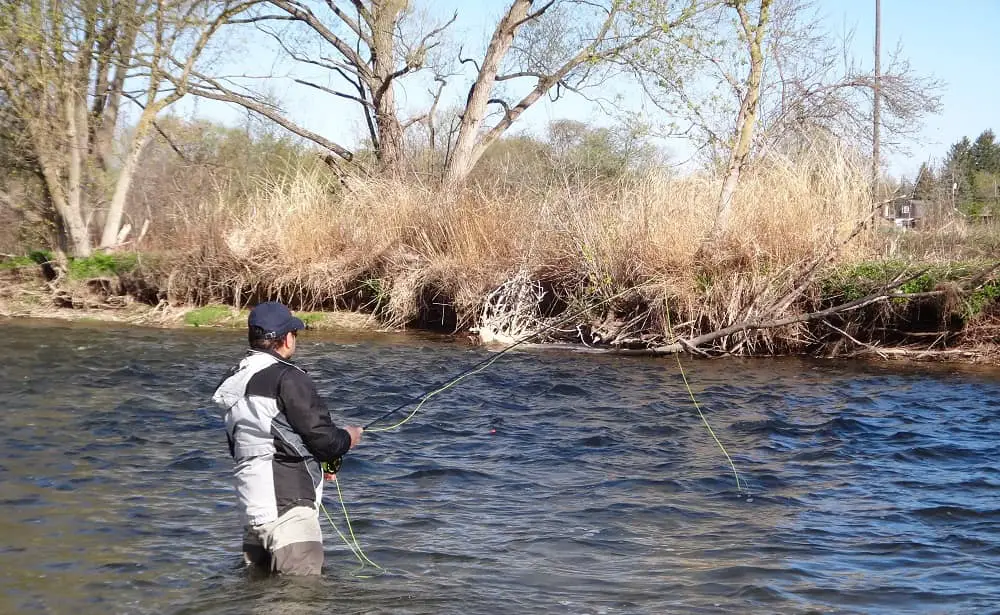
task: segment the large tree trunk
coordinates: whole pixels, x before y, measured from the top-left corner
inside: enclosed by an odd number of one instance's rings
[[[379,3],[375,3],[371,34],[372,70],[374,76],[369,85],[375,110],[375,121],[378,131],[378,157],[382,172],[392,176],[400,173],[404,157],[403,147],[403,130],[399,119],[394,96],[394,36],[400,14],[406,8],[407,0],[390,0]]]
[[[398,118],[395,113],[395,106],[392,101],[384,105],[393,111],[377,111],[376,120],[379,136],[379,161],[382,172],[390,176],[399,174],[402,170],[404,155],[403,130]]]
[[[91,249],[88,227],[83,213],[84,194],[83,189],[83,155],[85,151],[77,123],[79,102],[75,93],[71,92],[66,97],[65,108],[67,132],[66,139],[68,146],[68,166],[66,170],[67,182],[63,208],[59,213],[67,225],[75,256],[89,256]]]
[[[477,148],[479,133],[491,95],[500,64],[513,43],[518,25],[524,21],[531,5],[531,0],[515,0],[504,17],[497,26],[491,39],[476,81],[472,87],[461,121],[457,139],[445,172],[444,182],[446,187],[453,188],[463,183],[482,154]]]
[[[39,141],[39,135],[32,135],[37,159],[45,185],[46,191],[61,222],[60,227],[69,243],[69,248],[73,256],[85,257],[90,255],[92,250],[89,233],[80,208],[72,206],[67,197],[59,168],[49,148],[44,141]]]

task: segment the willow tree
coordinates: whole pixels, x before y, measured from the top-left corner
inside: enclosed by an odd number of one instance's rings
[[[186,82],[210,39],[227,21],[253,3],[220,0],[7,0],[0,11],[0,87],[10,112],[24,128],[26,146],[37,164],[68,250],[75,255],[88,256],[93,248],[90,226],[100,210],[104,209],[100,248],[114,248],[128,232],[122,226],[125,201],[143,149],[149,141],[155,116],[184,95]],[[113,158],[114,142],[122,122],[121,109],[125,103],[133,103],[141,110],[125,144],[124,157],[118,166]]]

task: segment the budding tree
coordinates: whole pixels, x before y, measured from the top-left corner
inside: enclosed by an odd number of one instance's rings
[[[638,73],[652,100],[677,119],[670,133],[690,138],[706,163],[724,171],[727,182],[732,184],[734,161],[744,166],[769,153],[793,154],[811,145],[819,135],[862,151],[870,150],[874,138],[872,99],[876,81],[874,71],[850,54],[851,32],[840,39],[828,30],[813,0],[727,0],[702,16],[703,36],[684,39],[669,62],[655,58],[641,65]],[[882,103],[880,118],[881,142],[888,150],[899,149],[919,131],[922,119],[940,109],[941,82],[921,75],[911,66],[898,46],[881,68],[880,92]],[[748,123],[750,107],[756,90],[756,121]],[[746,29],[741,9],[750,19],[751,29]],[[759,31],[764,35],[759,40],[750,34]]]
[[[0,91],[8,103],[9,111],[23,125],[27,146],[44,179],[45,188],[72,253],[85,257],[93,248],[90,227],[100,205],[107,203],[99,247],[114,248],[125,236],[121,226],[126,198],[143,148],[147,145],[156,115],[185,94],[186,81],[212,36],[230,19],[254,2],[225,0],[6,0],[0,13]],[[116,169],[111,156],[124,102],[133,102],[141,111],[126,143],[124,159]],[[106,184],[111,183],[109,200],[104,192]]]

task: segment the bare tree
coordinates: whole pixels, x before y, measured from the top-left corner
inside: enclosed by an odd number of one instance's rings
[[[698,0],[511,0],[480,59],[445,56],[444,34],[458,16],[436,23],[402,0],[327,0],[324,5],[300,0],[265,0],[253,13],[236,21],[253,26],[276,45],[280,56],[291,60],[294,68],[286,78],[298,86],[304,86],[356,104],[368,129],[368,136],[383,172],[394,173],[401,168],[404,155],[404,134],[411,126],[420,125],[432,148],[438,147],[442,128],[436,117],[446,84],[456,81],[462,66],[475,66],[466,100],[460,103],[459,122],[447,143],[444,182],[451,187],[461,183],[489,147],[513,125],[526,110],[547,94],[554,100],[568,92],[582,93],[587,87],[605,82],[610,69],[631,50],[689,20],[706,1]],[[329,150],[337,159],[350,161],[355,157],[351,148],[306,128],[244,79],[198,74],[191,91],[201,96],[240,105]],[[402,79],[420,74],[413,82],[429,86],[427,104],[405,120],[397,106],[395,91]],[[326,74],[326,82],[303,75],[306,68]],[[518,96],[508,102],[503,89]]]
[[[741,99],[727,167],[719,201],[719,205],[710,238],[716,239],[728,231],[733,199],[736,191],[741,173],[749,160],[754,130],[756,126],[761,83],[764,69],[763,39],[769,20],[769,13],[772,0],[760,0],[755,18],[748,11],[749,0],[733,0],[727,4],[736,12],[741,33],[740,40],[744,42],[749,62],[748,74],[742,83],[733,80],[732,85]]]
[[[415,123],[427,121],[427,112],[405,119],[401,118],[396,99],[396,86],[403,78],[437,66],[429,59],[442,43],[442,35],[457,17],[436,24],[411,9],[407,0],[379,0],[340,2],[333,0],[317,5],[301,0],[265,0],[253,12],[233,22],[253,25],[265,37],[277,46],[279,55],[297,65],[297,70],[286,76],[291,82],[358,105],[367,127],[369,140],[383,171],[392,174],[400,171],[404,158],[404,132]],[[319,145],[343,161],[350,161],[355,157],[351,149],[308,129],[282,112],[277,104],[268,100],[238,78],[224,78],[198,73],[192,92],[204,97],[236,104],[270,119],[290,131]],[[305,75],[305,69],[320,70],[326,77],[325,81]],[[431,106],[436,106],[443,90],[438,87]]]
[[[850,31],[839,37],[827,29],[817,3],[812,0],[772,0],[769,25],[762,42],[764,57],[756,126],[751,143],[750,160],[775,152],[792,153],[811,144],[819,134],[860,150],[869,150],[873,142],[872,106],[875,83],[875,72],[850,54],[854,32]],[[729,159],[743,98],[741,68],[749,65],[746,42],[741,36],[739,23],[722,18],[722,10],[705,12],[700,22],[704,36],[684,40],[669,63],[656,58],[639,66],[638,74],[652,101],[678,120],[668,130],[671,135],[689,137],[708,164],[723,167]],[[900,45],[882,62],[880,93],[881,102],[880,127],[882,150],[899,151],[919,131],[923,118],[940,110],[941,81],[920,74],[906,61]]]
[[[149,37],[136,51],[135,62],[145,76],[145,90],[136,96],[129,97],[143,109],[133,129],[126,155],[118,177],[105,221],[100,248],[114,248],[122,239],[121,221],[128,192],[143,151],[151,138],[154,120],[162,110],[182,98],[187,92],[188,84],[196,64],[211,39],[222,26],[254,4],[256,0],[180,0],[175,5],[159,0],[150,15],[152,26]]]
[[[523,113],[548,93],[557,98],[565,91],[580,93],[587,87],[606,80],[606,75],[601,71],[624,61],[629,53],[656,37],[673,34],[673,30],[692,19],[704,4],[692,0],[688,2],[603,0],[550,0],[543,2],[528,0],[514,0],[498,23],[480,63],[470,60],[476,67],[475,80],[470,88],[454,148],[445,171],[445,185],[452,187],[461,184],[488,148],[500,138]],[[528,82],[527,93],[515,101],[507,101],[496,89],[505,82],[516,84]],[[502,109],[496,122],[486,127],[488,105],[496,105]]]
[[[113,248],[122,237],[121,221],[131,180],[157,114],[185,94],[185,83],[213,34],[228,20],[254,2],[240,3],[229,0],[28,0],[8,3],[0,13],[0,90],[8,101],[12,112],[24,125],[29,146],[44,179],[45,187],[67,240],[67,246],[75,255],[88,255],[92,249],[90,227],[101,192],[102,174],[115,176],[99,247]],[[134,101],[143,110],[128,142],[124,161],[119,169],[112,169],[111,151],[123,99]]]

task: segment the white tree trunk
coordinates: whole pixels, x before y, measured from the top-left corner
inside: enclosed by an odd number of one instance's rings
[[[461,184],[472,170],[481,152],[477,155],[477,146],[481,127],[500,65],[513,43],[517,27],[527,16],[531,4],[531,0],[515,0],[504,17],[499,23],[491,39],[476,81],[472,88],[459,128],[459,132],[452,155],[445,172],[444,182],[446,187],[453,188]]]
[[[82,209],[83,199],[82,173],[83,155],[80,136],[77,125],[77,96],[71,92],[65,98],[66,129],[66,140],[68,144],[67,183],[65,193],[59,180],[59,173],[53,165],[49,153],[45,154],[50,164],[43,163],[43,173],[56,209],[63,221],[72,246],[74,256],[86,257],[92,253],[88,227],[85,221]]]
[[[100,247],[104,249],[112,249],[118,245],[118,237],[124,212],[125,205],[133,178],[138,167],[143,152],[150,139],[150,129],[152,122],[152,117],[145,117],[141,119],[127,156],[124,162],[115,186],[115,190],[105,220]]]
[[[730,225],[733,201],[742,171],[749,159],[758,112],[761,83],[764,65],[762,43],[769,17],[769,11],[772,0],[762,0],[756,27],[751,24],[744,5],[739,2],[735,4],[746,36],[750,66],[746,82],[746,91],[741,103],[737,119],[735,136],[723,185],[720,195],[717,213],[710,236],[710,241],[716,241],[728,232]]]

